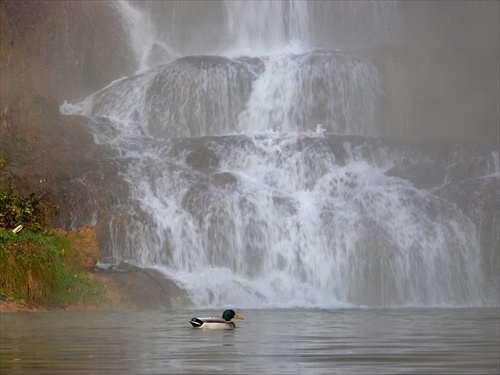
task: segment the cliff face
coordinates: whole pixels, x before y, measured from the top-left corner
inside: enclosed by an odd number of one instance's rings
[[[7,164],[0,172],[0,189],[12,179],[22,194],[38,191],[49,193],[54,204],[62,208],[52,224],[71,229],[72,215],[79,214],[75,206],[95,209],[94,189],[97,185],[105,189],[107,177],[115,173],[111,166],[99,162],[97,155],[102,152],[85,129],[85,120],[59,115],[59,105],[65,100],[81,98],[103,87],[116,78],[130,74],[132,66],[126,56],[131,56],[126,33],[112,2],[99,1],[0,1],[1,40],[0,74],[1,85],[0,108],[0,158],[5,158]],[[103,191],[102,197],[107,200],[108,194]]]
[[[132,62],[126,57],[131,55],[127,41],[127,34],[123,29],[118,14],[113,8],[112,2],[102,1],[20,1],[2,0],[0,4],[0,44],[1,48],[0,67],[0,103],[2,107],[9,106],[12,111],[26,111],[35,96],[50,98],[61,104],[66,99],[80,98],[104,86],[113,80],[130,73],[132,69]]]
[[[0,3],[1,38],[0,73],[0,158],[5,158],[7,165],[0,169],[0,189],[14,181],[21,194],[28,194],[39,191],[49,194],[51,202],[60,208],[53,220],[53,225],[72,230],[73,216],[84,215],[86,222],[92,222],[92,216],[78,211],[85,210],[92,212],[106,206],[101,200],[113,199],[113,191],[107,188],[107,179],[115,176],[116,171],[113,166],[99,161],[104,151],[95,144],[85,125],[87,120],[59,115],[59,105],[65,100],[81,98],[103,87],[116,78],[130,74],[133,67],[127,56],[132,56],[129,49],[127,35],[112,2],[100,1],[2,1]],[[94,197],[96,190],[104,189]],[[98,214],[106,216],[106,211]]]

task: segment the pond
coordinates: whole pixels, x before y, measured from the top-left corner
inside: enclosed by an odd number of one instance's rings
[[[420,308],[384,309],[342,308],[338,309],[285,309],[235,310],[246,319],[238,322],[235,331],[209,331],[192,329],[188,321],[195,316],[220,315],[221,311],[209,310],[113,311],[48,312],[44,313],[1,313],[0,373],[5,374],[308,374],[435,374],[439,373],[468,374],[498,374],[500,370],[499,308]]]

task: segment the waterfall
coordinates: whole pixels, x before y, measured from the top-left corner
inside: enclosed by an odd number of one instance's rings
[[[239,53],[253,53],[266,54],[280,48],[289,41],[300,41],[307,44],[309,39],[308,3],[303,1],[269,1],[265,2],[257,1],[224,1],[226,15],[228,42],[229,46]]]
[[[392,40],[400,33],[399,16],[395,1],[313,1],[291,0],[258,1],[254,0],[236,1],[232,0],[194,1],[187,2],[182,0],[162,1],[147,0],[135,1],[121,0],[115,4],[126,22],[130,33],[131,47],[135,50],[139,72],[161,61],[165,62],[177,57],[192,55],[222,55],[232,57],[244,55],[271,55],[291,44],[297,44],[306,48],[313,47],[331,50],[353,50],[378,42]]]
[[[454,205],[403,180],[385,175],[384,168],[375,167],[372,159],[361,156],[348,141],[338,143],[320,132],[294,133],[266,136],[235,136],[159,142],[146,148],[129,166],[128,177],[133,190],[132,198],[140,203],[140,222],[135,217],[126,224],[127,240],[115,255],[142,266],[157,268],[188,290],[195,304],[202,306],[218,306],[228,304],[250,307],[281,306],[336,306],[346,303],[389,306],[394,305],[479,304],[481,299],[480,255],[474,225]]]
[[[126,0],[119,0],[114,6],[127,23],[127,27],[130,31],[130,42],[132,49],[135,53],[135,57],[137,66],[137,72],[141,72],[146,70],[157,63],[167,61],[172,58],[178,56],[167,43],[161,40],[157,34],[151,17],[132,6]]]
[[[294,131],[312,129],[319,123],[327,130],[339,134],[376,135],[374,121],[379,91],[379,79],[377,70],[369,61],[347,54],[318,51],[304,54],[285,54],[272,57],[266,63],[264,73],[255,80],[252,93],[245,109],[239,116],[239,130],[244,131],[252,130],[259,131],[273,130],[278,131]]]
[[[369,61],[349,54],[320,51],[302,53],[285,52],[272,57],[256,58],[230,58],[214,56],[189,56],[180,58],[133,77],[122,80],[93,94],[89,114],[113,118],[153,136],[162,138],[229,134],[234,132],[293,131],[313,129],[320,123],[326,130],[339,134],[376,135],[374,120],[379,92],[377,71]]]
[[[104,258],[157,269],[187,291],[194,306],[266,307],[372,305],[376,306],[481,305],[485,303],[483,260],[476,223],[448,198],[446,187],[455,182],[438,178],[424,186],[406,165],[423,165],[429,173],[459,164],[462,154],[449,153],[443,160],[424,151],[411,155],[411,147],[384,145],[377,137],[375,118],[380,91],[378,71],[369,60],[353,52],[320,48],[310,44],[326,31],[313,22],[319,8],[348,12],[357,6],[290,1],[213,3],[222,10],[222,28],[227,30],[225,54],[167,53],[163,60],[138,58],[138,74],[115,81],[79,103],[62,105],[64,113],[90,116],[96,142],[118,150],[114,159],[129,187],[126,216],[109,223],[110,243]],[[174,33],[165,38],[166,29],[148,24],[137,29],[139,16],[144,18],[147,11],[123,2],[117,4],[129,24],[139,56],[151,54],[145,46],[162,45],[163,51],[174,51]],[[358,9],[367,18],[367,7],[377,6],[376,22],[367,22],[380,37],[380,14],[393,14],[392,2],[387,2],[391,12],[382,12],[380,2],[361,2]],[[498,179],[498,162],[489,165],[476,179]],[[148,3],[152,7],[180,11],[186,5]],[[485,158],[498,160],[498,152]],[[222,47],[214,43],[214,51]]]

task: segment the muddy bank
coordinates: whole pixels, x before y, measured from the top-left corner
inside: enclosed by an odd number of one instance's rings
[[[34,303],[28,303],[22,300],[10,301],[2,297],[0,300],[0,312],[38,312],[58,310],[94,310],[117,309],[125,309],[133,307],[132,303],[133,297],[127,293],[126,287],[110,278],[88,272],[87,277],[90,279],[95,279],[99,280],[103,287],[102,294],[96,300],[89,303],[80,302],[76,304],[58,308]]]
[[[96,228],[92,225],[88,224],[68,232],[59,228],[54,231],[68,238],[71,244],[73,261],[84,269],[88,270],[86,277],[92,280],[98,280],[102,287],[95,299],[91,301],[81,301],[76,304],[59,307],[29,303],[22,301],[9,301],[4,297],[0,295],[0,312],[33,311],[70,310],[106,310],[129,309],[168,309],[173,307],[173,302],[177,306],[186,304],[187,297],[184,291],[177,287],[175,283],[167,279],[159,272],[155,270],[136,267],[123,262],[116,266],[105,269],[96,266],[99,255],[99,245],[96,238]]]
[[[137,309],[156,310],[173,308],[173,299],[175,304],[184,305],[187,299],[186,295],[171,281],[165,278],[155,270],[142,269],[125,264],[121,264],[117,269],[106,269],[95,268],[87,274],[87,278],[99,280],[103,288],[102,293],[94,301],[86,303],[82,302],[56,309],[69,311],[82,310],[108,310]],[[0,312],[17,312],[21,311],[35,312],[55,310],[55,308],[36,304],[30,304],[23,301],[9,301],[0,299]]]

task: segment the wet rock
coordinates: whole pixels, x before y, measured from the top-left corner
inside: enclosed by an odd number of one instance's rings
[[[135,308],[148,309],[166,309],[174,307],[172,306],[180,307],[184,306],[188,300],[187,293],[158,271],[151,269],[141,268],[122,262],[117,267],[108,269],[96,269],[96,274],[103,277],[113,280],[122,289],[126,292],[131,302],[131,306]]]
[[[441,185],[444,181],[444,176],[445,172],[444,168],[440,168],[441,166],[425,160],[417,163],[409,160],[403,160],[401,163],[388,170],[385,174],[388,176],[396,177],[411,181],[417,188],[428,189]]]
[[[215,173],[211,175],[212,179],[216,186],[221,187],[225,187],[234,185],[237,183],[237,179],[232,173],[224,172],[222,173]]]
[[[207,172],[211,168],[217,168],[219,161],[217,155],[213,151],[209,149],[205,146],[200,145],[195,149],[188,154],[186,158],[186,163],[192,168],[200,171]]]
[[[500,281],[499,277],[500,265],[500,257],[498,231],[500,224],[500,214],[498,198],[500,194],[498,179],[497,177],[483,177],[466,180],[458,183],[450,183],[436,190],[434,194],[454,203],[476,224],[482,252],[483,264],[483,270],[488,287],[486,294],[490,297],[492,301],[498,301]]]
[[[199,218],[201,220],[205,208],[210,198],[209,187],[205,184],[198,183],[192,186],[189,189],[185,194],[182,200],[182,208],[188,212],[195,217]]]

